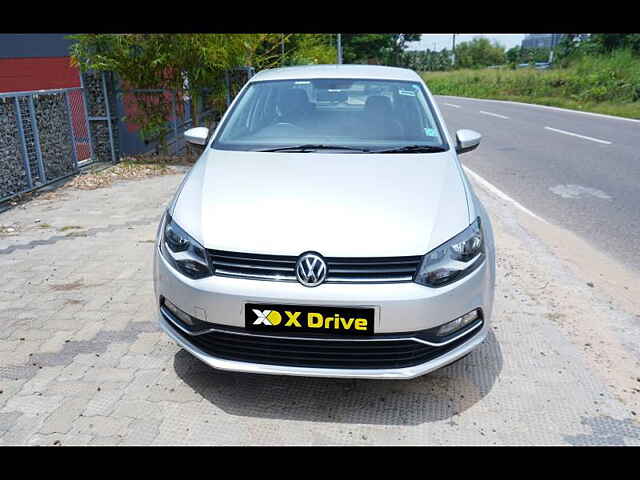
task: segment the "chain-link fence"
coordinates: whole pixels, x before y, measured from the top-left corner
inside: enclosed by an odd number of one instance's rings
[[[0,94],[0,202],[64,178],[77,172],[79,162],[92,158],[92,148],[88,133],[87,116],[82,89],[77,88],[53,90],[4,93]]]

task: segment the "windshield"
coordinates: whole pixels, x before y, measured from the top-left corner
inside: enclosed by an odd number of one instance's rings
[[[415,151],[416,147],[435,147],[433,151],[448,148],[430,103],[420,83],[416,82],[360,79],[313,79],[255,82],[249,85],[225,120],[212,146],[217,149],[236,150],[266,150],[291,151],[297,148],[307,151],[345,148],[345,152],[355,153],[369,150],[411,147],[407,152]]]

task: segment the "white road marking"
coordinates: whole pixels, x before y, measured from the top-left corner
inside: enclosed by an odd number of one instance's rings
[[[449,103],[444,103],[444,105],[445,105],[456,108],[462,108],[458,105],[457,105]]]
[[[589,195],[606,200],[610,200],[613,198],[603,191],[594,188],[571,184],[567,184],[565,185],[558,185],[554,187],[550,187],[550,190],[554,193],[564,198],[573,199],[580,198],[585,195]]]
[[[608,145],[612,143],[612,142],[582,135],[554,128],[546,126],[544,128],[548,130],[580,138]]]
[[[509,119],[509,117],[502,115],[490,112],[484,111],[479,111],[479,113],[496,117],[504,119]]]
[[[517,208],[536,219],[546,224],[550,223],[548,222],[531,211],[499,189],[479,175],[467,167],[463,166],[464,170],[478,183],[484,188],[499,198],[513,204]]]

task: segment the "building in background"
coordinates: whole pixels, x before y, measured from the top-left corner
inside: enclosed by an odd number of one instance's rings
[[[80,87],[80,75],[78,69],[70,65],[70,58],[69,49],[73,41],[66,38],[69,34],[0,34],[0,93],[21,91],[44,90],[74,87]]]
[[[561,39],[564,34],[527,34],[523,40],[522,39],[521,48],[551,48],[557,46]]]

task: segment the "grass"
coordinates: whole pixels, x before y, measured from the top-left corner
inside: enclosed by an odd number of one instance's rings
[[[514,70],[506,69],[462,70],[444,72],[426,72],[422,75],[433,94],[525,102],[639,119],[640,115],[640,58],[625,50],[620,50],[609,55],[582,57],[573,60],[567,68],[557,68],[546,70],[536,70],[531,68]]]

